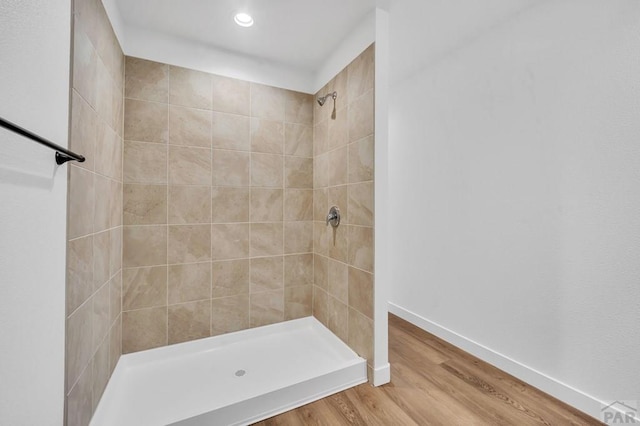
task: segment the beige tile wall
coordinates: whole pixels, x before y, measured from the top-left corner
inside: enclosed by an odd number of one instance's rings
[[[313,266],[313,96],[135,58],[127,57],[125,69],[123,286],[122,301],[123,305],[122,346],[125,353],[201,338],[311,315]]]
[[[121,353],[122,174],[124,57],[100,0],[76,0],[74,12],[71,107],[71,124],[70,147],[86,157],[85,163],[67,162],[69,173],[67,267],[66,310],[66,425],[87,425]]]
[[[322,108],[316,103],[314,108],[314,174],[313,179],[314,195],[314,286],[313,315],[330,329],[360,355],[367,359],[370,367],[373,361],[373,283],[374,188],[373,184],[374,136],[374,47],[373,44],[318,92],[317,97],[337,90],[336,115],[332,120],[333,101],[329,98]],[[335,229],[326,225],[325,220],[329,207],[336,204],[340,209],[342,217],[340,226]]]

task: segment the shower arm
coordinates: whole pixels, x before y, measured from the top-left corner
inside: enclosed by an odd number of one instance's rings
[[[327,98],[331,96],[331,97],[334,101],[334,103],[337,98],[337,92],[335,91],[331,93],[328,93],[325,95],[318,98],[317,100],[321,107],[322,106],[323,106],[326,101]]]

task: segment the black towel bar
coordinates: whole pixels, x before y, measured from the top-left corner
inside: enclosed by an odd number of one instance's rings
[[[85,157],[68,150],[23,128],[8,121],[0,117],[0,126],[26,137],[47,147],[56,151],[55,159],[57,164],[60,165],[68,161],[74,161],[83,162],[85,161]]]

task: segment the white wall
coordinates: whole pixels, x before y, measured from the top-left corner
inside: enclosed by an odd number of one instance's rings
[[[618,399],[640,400],[640,162],[640,3],[634,0],[486,1],[482,14],[469,14],[483,2],[407,0],[391,4],[392,81],[390,111],[390,182],[392,310],[478,354],[597,417],[601,402]],[[433,27],[443,28],[440,39]]]
[[[61,425],[63,421],[64,391],[65,270],[66,206],[66,166],[56,167],[52,151],[0,128],[0,304],[0,425]],[[68,116],[71,6],[69,1],[36,0],[32,1],[2,0],[0,4],[0,116],[64,146],[68,139]]]
[[[389,84],[389,13],[385,10],[377,7],[375,15],[375,114],[374,173],[375,195],[374,203],[375,220],[374,247],[375,283],[374,298],[374,356],[373,385],[378,386],[389,383],[391,374],[388,356],[388,299],[391,282],[390,277],[390,261],[388,252],[392,227],[389,218],[389,175],[388,171],[389,145],[389,124],[388,120]]]
[[[157,32],[131,27],[127,27],[123,35],[118,36],[120,40],[125,39],[123,46],[124,53],[127,55],[230,77],[272,86],[309,93],[314,81],[313,74],[303,70],[298,70],[269,61],[217,48]]]

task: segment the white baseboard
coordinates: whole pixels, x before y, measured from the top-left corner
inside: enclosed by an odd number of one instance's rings
[[[504,371],[554,397],[597,419],[601,417],[601,410],[605,403],[574,388],[493,350],[412,312],[393,303],[389,302],[389,312],[440,338],[490,364]]]
[[[391,372],[390,365],[391,364],[387,363],[380,367],[373,369],[372,373],[373,375],[373,386],[380,386],[390,382],[391,378]]]

